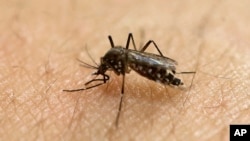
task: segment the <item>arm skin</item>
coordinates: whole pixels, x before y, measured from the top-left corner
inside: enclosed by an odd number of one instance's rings
[[[179,1],[142,1],[123,1],[93,1],[89,2],[69,1],[58,2],[45,0],[40,2],[25,1],[21,3],[17,1],[1,1],[0,31],[0,140],[136,140],[228,140],[229,124],[249,124],[250,101],[249,88],[250,68],[249,15],[248,0],[240,3],[233,1],[209,1],[205,3],[200,1],[191,1],[187,2]],[[107,36],[112,35],[115,45],[125,45],[129,31],[134,34],[136,44],[152,39],[156,42],[163,54],[178,61],[177,71],[196,71],[195,75],[189,74],[180,76],[187,85],[186,91],[162,85],[146,79],[131,71],[125,78],[125,94],[118,128],[114,124],[117,113],[121,89],[122,77],[109,72],[111,79],[107,84],[85,91],[72,93],[62,92],[63,89],[83,88],[85,82],[92,79],[91,73],[95,70],[80,67],[76,57],[88,63],[94,64],[86,53],[85,46],[95,61],[99,63],[99,59],[109,49],[110,45]],[[157,52],[152,47],[148,52]],[[144,37],[140,35],[142,29]]]

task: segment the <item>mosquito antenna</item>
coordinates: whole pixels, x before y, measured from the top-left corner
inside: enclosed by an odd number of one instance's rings
[[[98,66],[99,66],[95,61],[91,55],[90,54],[88,50],[87,46],[86,44],[85,49],[86,51],[88,56],[92,61],[92,63],[93,61],[95,65]]]
[[[77,58],[76,60],[80,62],[81,63],[83,63],[79,65],[87,68],[95,69],[99,69],[97,68],[99,67],[91,65],[85,62],[84,62],[81,60]]]

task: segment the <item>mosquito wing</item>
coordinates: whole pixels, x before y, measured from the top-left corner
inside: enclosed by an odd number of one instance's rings
[[[170,58],[167,57],[154,54],[145,52],[142,52],[131,50],[130,51],[128,54],[129,61],[133,63],[138,64],[150,66],[155,67],[163,67],[170,70],[175,71],[176,69],[176,67],[175,67],[178,63],[174,60]]]

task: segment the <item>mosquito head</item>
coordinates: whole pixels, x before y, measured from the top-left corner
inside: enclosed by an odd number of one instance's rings
[[[92,74],[95,75],[104,75],[107,70],[108,70],[108,66],[106,64],[103,64],[99,65],[96,72]]]

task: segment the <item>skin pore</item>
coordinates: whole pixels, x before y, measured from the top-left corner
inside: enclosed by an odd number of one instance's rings
[[[250,50],[249,46],[250,20],[247,0],[241,3],[234,1],[209,1],[203,2],[196,0],[184,2],[183,1],[159,0],[153,2],[149,0],[143,1],[114,1],[110,0],[101,2],[96,0],[90,2],[74,1],[50,1],[46,0],[38,2],[13,0],[0,2],[1,13],[0,20],[0,125],[0,140],[145,140],[229,140],[229,124],[248,124],[250,117],[249,83],[250,73],[249,54]],[[121,90],[122,76],[118,76],[111,72],[107,72],[111,79],[107,84],[85,91],[71,93],[63,92],[62,89],[72,89],[84,87],[84,83],[93,79],[92,73],[97,70],[80,67],[77,58],[90,64],[94,65],[87,52],[99,64],[100,58],[111,48],[107,36],[111,35],[115,44],[125,46],[129,31],[133,33],[137,48],[151,39],[155,41],[163,54],[178,62],[177,71],[196,71],[196,74],[178,74],[187,87],[183,89],[169,87],[149,80],[132,71],[125,76],[125,93],[118,128],[114,124],[117,113]],[[158,53],[153,47],[149,47],[147,52]]]

